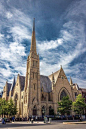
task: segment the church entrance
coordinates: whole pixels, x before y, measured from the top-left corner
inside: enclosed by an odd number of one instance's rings
[[[46,116],[45,115],[45,107],[43,106],[41,111],[42,113],[42,117]]]
[[[51,105],[49,108],[49,115],[54,115],[54,109],[52,109]]]
[[[36,116],[37,114],[37,110],[36,106],[34,106],[33,111],[33,116]]]

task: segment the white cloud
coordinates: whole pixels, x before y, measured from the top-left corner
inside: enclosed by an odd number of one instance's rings
[[[56,39],[58,40],[45,41],[42,42],[40,41],[39,40],[37,46],[39,51],[45,51],[50,49],[54,49],[60,45],[62,45],[63,41],[62,39]]]
[[[0,41],[3,37],[4,39],[4,35],[0,33]]]
[[[74,83],[75,82],[79,83],[80,86],[85,85],[86,82],[79,78],[78,74],[80,73],[80,64],[79,64],[69,67],[69,64],[76,58],[86,51],[86,47],[84,47],[85,43],[85,26],[83,18],[86,14],[84,10],[86,10],[86,4],[85,0],[81,1],[75,3],[68,8],[70,9],[67,9],[64,15],[66,14],[66,16],[63,16],[66,21],[60,31],[59,36],[56,40],[47,41],[37,41],[37,45],[40,57],[42,57],[42,59],[40,61],[41,74],[48,75],[55,71],[59,70],[61,64],[63,67],[63,68],[67,75],[68,74],[74,73],[76,77],[75,81],[73,76]],[[20,43],[25,39],[31,40],[31,34],[32,22],[30,18],[25,14],[21,11],[15,8],[11,7],[12,8],[8,11],[1,3],[0,6],[0,13],[3,17],[7,18],[8,22],[7,22],[3,20],[1,26],[4,26],[2,25],[9,27],[8,34],[5,40],[5,37],[2,33],[0,36],[0,61],[4,64],[6,68],[0,68],[1,72],[3,76],[3,86],[5,82],[7,77],[13,76],[13,74],[17,76],[17,73],[22,73],[22,75],[25,75],[26,71],[26,60],[23,59],[23,56],[26,56],[25,50],[25,46]],[[10,44],[5,44],[6,40],[13,37],[13,43],[11,42],[8,43]],[[15,67],[12,69],[9,67],[11,66]],[[9,62],[11,63],[9,64],[5,64]],[[81,14],[83,14],[81,19]],[[9,80],[12,81],[12,79]],[[2,84],[2,83],[0,84],[1,86]],[[8,72],[8,76],[7,74]]]
[[[10,68],[4,69],[5,68],[0,68],[0,72],[1,72],[3,76],[9,78],[10,77],[12,73]]]
[[[21,42],[23,39],[27,39],[30,40],[31,38],[32,37],[28,35],[30,35],[26,27],[22,25],[18,26],[15,26],[10,28],[10,33],[12,33],[14,40],[15,41],[19,42],[17,41]]]
[[[10,52],[15,54],[16,53],[20,55],[21,56],[26,56],[25,49],[25,47],[21,44],[18,43],[18,42],[14,42],[9,45],[9,50]]]
[[[80,62],[82,63],[75,62],[77,63],[70,67],[69,67],[71,62],[78,58],[81,55],[85,52],[86,52],[86,43],[85,38],[86,40],[85,31],[85,24],[84,19],[82,19],[78,21],[76,19],[72,19],[71,16],[75,15],[79,16],[78,14],[82,15],[81,14],[82,12],[84,18],[84,16],[86,15],[85,11],[84,12],[82,11],[83,9],[79,9],[82,8],[82,5],[85,7],[85,6],[86,2],[84,0],[85,4],[79,3],[79,8],[75,5],[71,5],[74,6],[74,11],[72,8],[68,10],[67,9],[65,20],[66,18],[67,22],[63,24],[63,27],[60,32],[60,36],[59,36],[62,42],[60,46],[60,50],[59,51],[59,46],[57,40],[58,42],[59,38],[56,40],[49,41],[45,41],[40,44],[38,44],[38,48],[40,55],[43,59],[41,59],[41,74],[48,75],[55,71],[59,70],[60,66],[61,65],[62,65],[64,70],[66,74],[70,74],[70,75],[74,74],[73,76],[77,77],[76,78],[76,80],[75,80],[81,87],[86,86],[85,83],[84,79],[82,79],[85,74],[86,76],[85,71],[81,71],[81,69],[80,65],[84,63]],[[53,49],[54,47],[55,51]],[[64,50],[62,49],[63,47],[64,49]],[[79,80],[80,78],[81,82]],[[77,9],[77,14],[76,11]],[[70,12],[72,12],[73,10],[73,13]],[[48,46],[46,45],[49,44]],[[84,10],[86,9],[84,8]],[[56,48],[58,49],[55,49]]]
[[[8,12],[7,11],[6,16],[8,19],[9,19],[13,17],[12,13]]]
[[[72,76],[73,83],[77,83],[80,89],[81,88],[86,88],[86,80],[78,78],[73,77],[75,78],[73,78]]]

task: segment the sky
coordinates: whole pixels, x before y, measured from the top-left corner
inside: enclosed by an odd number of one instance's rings
[[[63,65],[62,66],[67,77],[70,82],[70,75],[74,83],[77,83],[79,87],[84,88],[86,88],[86,0],[32,0],[0,0],[0,91],[2,90],[7,80],[11,84],[15,75],[16,79],[18,74],[25,76],[26,72],[26,66],[27,58],[29,54],[30,50],[32,32],[33,20],[34,17],[35,19],[36,43],[37,47],[37,53],[39,53],[40,61],[40,74],[43,75],[49,76],[51,73],[59,70],[61,65]]]

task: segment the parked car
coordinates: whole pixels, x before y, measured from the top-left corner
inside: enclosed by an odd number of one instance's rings
[[[6,122],[10,122],[10,118],[6,118]]]
[[[80,116],[79,115],[75,115],[74,118],[75,119],[80,119]]]
[[[71,115],[67,115],[68,120],[73,120],[73,116]]]

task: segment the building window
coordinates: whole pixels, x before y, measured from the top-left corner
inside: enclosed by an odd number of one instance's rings
[[[37,78],[37,72],[36,74],[36,80]]]
[[[36,84],[34,84],[34,91],[36,88]]]
[[[33,61],[33,67],[34,65],[34,59]]]
[[[62,99],[62,98],[67,96],[66,92],[65,91],[64,89],[61,93],[60,98],[61,101]]]
[[[77,96],[77,92],[75,92],[75,99]]]
[[[23,100],[23,95],[22,98]]]
[[[36,67],[37,65],[37,60],[36,62]]]
[[[42,101],[46,101],[46,96],[45,98],[43,94],[42,93],[41,100]]]
[[[34,71],[33,73],[33,79],[34,77]]]
[[[62,79],[65,79],[63,78],[65,77],[61,76]]]
[[[50,97],[50,93],[48,93],[48,101],[51,101]]]

